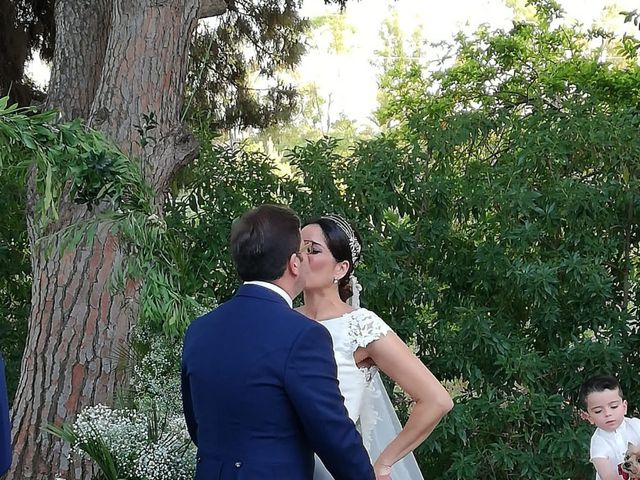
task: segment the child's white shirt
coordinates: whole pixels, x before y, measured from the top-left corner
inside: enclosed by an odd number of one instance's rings
[[[625,417],[619,428],[612,432],[597,428],[591,438],[590,455],[590,459],[599,458],[607,458],[611,461],[615,468],[623,462],[628,442],[630,442],[637,446],[640,446],[640,419]],[[596,472],[596,480],[601,480]]]

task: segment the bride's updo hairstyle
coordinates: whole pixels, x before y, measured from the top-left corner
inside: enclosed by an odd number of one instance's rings
[[[341,300],[346,302],[353,294],[352,286],[350,281],[355,267],[361,258],[361,239],[359,235],[348,222],[338,215],[333,214],[314,218],[304,223],[303,227],[309,225],[318,225],[321,229],[323,233],[328,247],[333,257],[339,262],[345,261],[349,262],[349,267],[347,273],[338,282],[338,289]]]

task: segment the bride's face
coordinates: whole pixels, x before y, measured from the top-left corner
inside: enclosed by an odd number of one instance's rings
[[[302,230],[302,237],[304,241],[311,244],[310,252],[308,256],[308,273],[306,279],[305,291],[330,288],[337,288],[333,280],[342,276],[339,271],[341,270],[340,266],[333,256],[328,246],[323,232],[320,226],[316,224],[312,224],[305,226]]]

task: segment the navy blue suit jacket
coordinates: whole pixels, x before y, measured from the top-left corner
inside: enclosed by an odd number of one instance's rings
[[[196,480],[312,480],[315,451],[336,480],[374,480],[374,473],[360,436],[348,415],[338,385],[331,337],[324,327],[291,309],[283,298],[273,291],[258,285],[243,285],[232,299],[191,323],[185,337],[182,360],[182,389],[184,412],[190,435],[198,449]]]
[[[0,354],[0,476],[2,476],[9,468],[11,464],[11,426],[9,414],[7,390],[6,386],[4,362]]]

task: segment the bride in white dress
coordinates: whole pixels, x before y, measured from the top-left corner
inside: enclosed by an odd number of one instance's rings
[[[303,314],[322,323],[329,331],[333,340],[340,388],[350,417],[359,428],[368,451],[378,480],[423,480],[412,452],[433,430],[440,420],[453,406],[451,398],[439,382],[406,345],[377,314],[357,305],[357,291],[352,291],[351,283],[354,267],[360,258],[361,246],[358,235],[344,219],[336,215],[328,215],[307,222],[302,230],[302,236],[309,249],[309,270],[304,291],[304,305],[298,310]],[[382,371],[393,380],[411,397],[414,405],[406,425],[402,429],[377,371]],[[333,478],[316,456],[315,480],[329,480]],[[354,294],[356,301],[353,306],[346,302]]]

